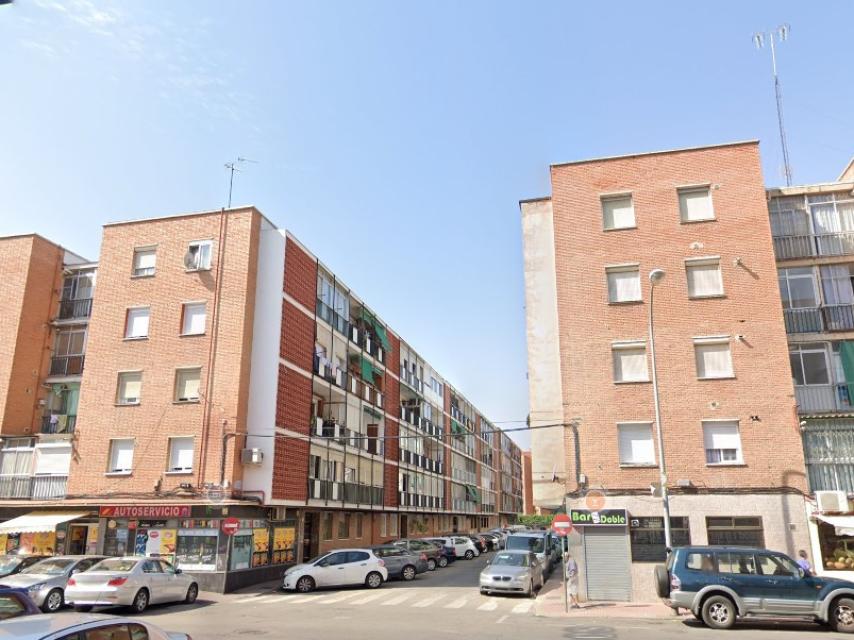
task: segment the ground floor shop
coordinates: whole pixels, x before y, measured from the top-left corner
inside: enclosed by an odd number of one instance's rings
[[[600,508],[591,509],[584,498],[567,500],[567,508],[574,529],[569,538],[570,552],[579,564],[579,595],[585,600],[653,602],[657,600],[653,578],[654,565],[666,562],[661,498],[645,496],[605,496]],[[759,493],[753,494],[680,494],[670,496],[671,530],[673,545],[732,545],[768,548],[795,556],[799,549],[809,549],[809,533],[804,497],[798,494]]]
[[[854,511],[851,511],[846,495],[840,492],[837,508],[832,511],[819,511],[820,504],[812,503],[808,504],[810,543],[810,551],[815,572],[819,575],[839,578],[850,581],[854,579]]]

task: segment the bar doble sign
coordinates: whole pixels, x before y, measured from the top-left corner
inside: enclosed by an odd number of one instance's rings
[[[626,526],[628,522],[627,513],[626,509],[605,509],[596,511],[577,509],[570,509],[570,519],[573,526]]]

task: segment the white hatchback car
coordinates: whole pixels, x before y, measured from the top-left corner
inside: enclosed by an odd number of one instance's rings
[[[323,587],[357,585],[364,585],[372,589],[380,587],[389,577],[384,561],[376,556],[372,551],[365,549],[340,549],[319,556],[308,561],[290,568],[284,573],[283,588],[287,590],[294,590],[305,593],[312,591],[316,588]]]
[[[441,538],[433,538],[433,540],[441,540],[446,547],[454,547],[457,558],[471,559],[480,555],[480,552],[474,542],[468,537],[454,535]]]

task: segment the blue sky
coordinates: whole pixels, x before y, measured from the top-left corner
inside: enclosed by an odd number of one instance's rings
[[[0,68],[4,91],[0,106],[0,235],[36,231],[88,256],[97,257],[102,222],[221,207],[228,191],[224,163],[240,155],[257,161],[236,177],[235,204],[255,204],[279,225],[289,228],[494,421],[524,420],[527,410],[526,361],[518,199],[548,194],[548,163],[595,156],[759,138],[768,184],[782,184],[768,51],[754,51],[750,34],[788,21],[792,34],[779,53],[795,182],[834,180],[854,151],[854,126],[849,115],[854,89],[848,77],[854,4],[828,1],[818,10],[802,2],[654,3],[506,2],[121,2],[19,0],[0,9]]]

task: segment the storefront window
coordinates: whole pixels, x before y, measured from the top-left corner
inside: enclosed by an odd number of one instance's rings
[[[177,566],[186,571],[215,571],[218,540],[218,531],[209,529],[179,529],[178,534],[176,560]]]
[[[761,517],[706,517],[709,546],[710,545],[739,546],[765,548]]]
[[[838,535],[834,526],[824,522],[817,522],[818,534],[822,557],[821,561],[825,569],[833,571],[854,571],[854,537]]]
[[[662,562],[666,560],[666,552],[663,517],[643,517],[639,518],[631,518],[631,528],[630,533],[632,560],[636,562]],[[690,546],[689,522],[687,517],[670,517],[672,546]]]
[[[252,532],[244,530],[240,530],[237,535],[233,535],[229,569],[232,570],[246,569],[250,567],[253,551],[254,542]]]
[[[288,526],[273,525],[273,537],[272,560],[272,564],[281,564],[294,562],[296,557],[295,551],[296,529],[293,523]]]
[[[269,530],[266,528],[257,528],[253,530],[253,547],[252,565],[253,567],[269,565]]]

